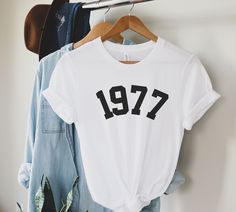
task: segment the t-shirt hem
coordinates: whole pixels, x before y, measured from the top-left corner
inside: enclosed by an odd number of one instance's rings
[[[152,200],[157,199],[155,198],[160,198],[165,192],[170,184],[170,181],[168,184],[167,182],[165,186],[163,186],[163,189],[157,192],[152,192],[152,194],[147,194],[137,195],[136,199],[135,200],[132,205],[130,202],[126,202],[126,203],[119,206],[120,207],[110,208],[115,212],[128,212],[126,211],[133,212],[142,211],[142,209],[150,204]],[[170,178],[171,179],[174,177]],[[140,196],[140,200],[139,198]]]
[[[74,122],[72,116],[73,113],[71,108],[57,93],[50,88],[46,88],[42,93],[45,97],[49,103],[55,113],[64,121],[69,124],[71,124]]]
[[[185,119],[183,123],[183,127],[187,130],[191,130],[193,125],[202,117],[205,113],[216,101],[216,100],[220,98],[220,94],[219,94],[213,90],[212,90],[206,94],[193,108],[192,110]]]

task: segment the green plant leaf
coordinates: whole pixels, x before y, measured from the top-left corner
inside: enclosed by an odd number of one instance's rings
[[[60,211],[61,212],[65,212],[66,208],[66,204],[64,204],[63,200],[62,203],[62,207]]]
[[[74,190],[78,183],[79,177],[77,176],[74,181],[72,187],[72,188],[68,194],[67,196],[66,205],[65,204],[66,208],[65,209],[64,205],[61,212],[69,212],[70,209],[73,201],[74,195]]]
[[[42,208],[43,208],[45,198],[43,190],[43,184],[42,186],[44,176],[43,174],[41,181],[41,184],[35,195],[35,201],[36,211],[38,212],[42,212]]]
[[[20,204],[17,202],[18,209],[17,212],[23,212],[23,211]]]
[[[49,180],[46,176],[45,180],[43,192],[44,192],[45,199],[43,207],[42,212],[56,212],[56,210],[53,194],[50,184]]]
[[[39,212],[56,212],[56,209],[54,201],[53,194],[51,188],[50,183],[47,177],[45,177],[45,179],[43,174],[41,181],[41,184],[37,192],[36,191],[35,199],[36,211]]]

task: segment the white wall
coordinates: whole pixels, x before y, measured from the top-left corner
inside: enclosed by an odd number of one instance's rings
[[[236,212],[236,203],[235,199],[236,193],[236,109],[236,12],[236,4],[235,0],[220,1],[216,0],[181,0],[177,1],[165,0],[157,0],[152,2],[136,5],[132,13],[140,17],[153,32],[198,55],[206,67],[215,89],[223,96],[214,106],[194,127],[191,132],[186,133],[180,157],[179,168],[187,179],[186,184],[174,194],[162,198],[162,212]],[[0,139],[1,143],[0,154],[0,212],[10,212],[15,211],[15,204],[18,200],[26,206],[27,199],[27,192],[19,186],[16,179],[19,166],[23,159],[27,117],[33,83],[33,79],[39,58],[25,49],[23,35],[24,18],[31,7],[36,4],[51,2],[45,0],[17,1],[9,0],[1,2],[0,13],[0,92],[1,96],[0,113],[1,120],[0,125]],[[122,15],[127,14],[130,7],[112,8],[107,16],[107,20],[114,21]],[[92,12],[91,25],[103,20],[103,10]],[[134,33],[127,35],[137,41],[141,40]]]

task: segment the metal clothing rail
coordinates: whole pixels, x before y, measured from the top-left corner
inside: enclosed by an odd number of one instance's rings
[[[140,3],[152,1],[154,0],[99,0],[101,1],[96,1],[85,3],[84,3],[82,7],[85,8],[87,8],[93,10],[105,8],[108,8],[121,6]]]

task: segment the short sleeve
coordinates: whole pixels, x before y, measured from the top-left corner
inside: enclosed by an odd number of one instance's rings
[[[190,60],[186,66],[184,72],[184,77],[183,84],[184,82],[183,91],[183,127],[187,130],[191,130],[193,125],[201,118],[204,114],[215,102],[220,96],[217,92],[213,90],[211,82],[209,77],[204,67],[201,62],[196,56],[192,56]]]
[[[49,87],[42,92],[43,96],[45,97],[55,113],[62,119],[67,123],[70,124],[76,121],[76,116],[77,118],[75,107],[76,109],[75,95],[76,91],[75,90],[74,77],[72,69],[73,69],[70,58],[66,52],[61,58],[58,62],[51,76],[51,78],[49,83]]]

